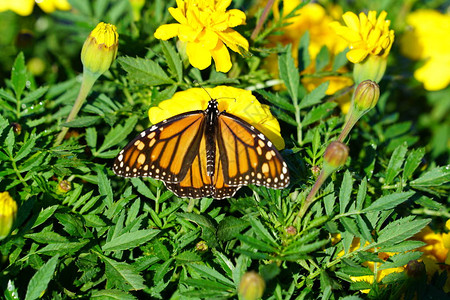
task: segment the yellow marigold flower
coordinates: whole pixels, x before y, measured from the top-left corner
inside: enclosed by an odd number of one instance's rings
[[[408,15],[405,22],[411,27],[409,31],[405,32],[400,41],[400,50],[406,56],[414,60],[425,60],[424,64],[414,72],[414,77],[419,81],[423,83],[426,90],[433,91],[442,89],[450,84],[450,47],[450,40],[448,37],[448,31],[450,27],[450,14],[443,14],[435,10],[418,10]]]
[[[225,110],[229,113],[239,117],[255,127],[270,139],[277,149],[283,149],[285,144],[280,132],[280,126],[276,118],[271,114],[269,106],[263,105],[252,95],[251,91],[225,86],[218,86],[214,88],[193,88],[188,90],[175,93],[171,99],[163,101],[156,107],[151,107],[148,112],[150,121],[154,124],[176,115],[189,111],[200,110],[205,110],[211,97],[219,102],[218,108],[220,112]]]
[[[201,70],[206,68],[211,65],[211,57],[214,61],[216,66],[216,70],[222,72],[228,72],[232,65],[227,47],[241,55],[248,51],[249,45],[248,41],[236,31],[230,28],[245,24],[246,16],[242,11],[236,9],[226,10],[231,3],[231,0],[177,0],[177,8],[169,8],[169,12],[179,24],[168,24],[162,25],[155,31],[154,36],[158,39],[167,40],[176,36],[183,42],[186,43],[186,51],[191,65]]]
[[[17,212],[17,203],[11,197],[8,192],[2,192],[0,195],[0,240],[4,239],[9,233],[15,220]]]
[[[0,12],[8,10],[11,10],[19,15],[26,16],[31,14],[35,3],[46,13],[51,13],[57,10],[70,10],[71,6],[67,0],[43,0],[39,1],[31,0],[0,0]]]
[[[376,11],[369,11],[368,15],[360,12],[359,17],[352,12],[346,12],[343,17],[346,26],[342,26],[339,22],[333,22],[329,25],[348,42],[350,51],[346,55],[349,61],[355,63],[353,74],[356,84],[369,79],[379,83],[385,72],[387,63],[387,58],[394,40],[394,31],[389,29],[390,25],[390,21],[386,19],[387,13],[383,10],[377,19],[376,15]]]
[[[390,25],[390,20],[386,20],[387,13],[383,10],[377,19],[376,15],[376,11],[369,11],[368,15],[360,12],[359,17],[352,12],[347,12],[342,16],[346,26],[342,26],[339,22],[334,22],[330,24],[335,31],[349,43],[350,50],[347,54],[347,58],[354,63],[360,63],[369,55],[385,57],[389,54],[391,48],[394,40],[394,31],[389,29]]]
[[[423,254],[421,258],[425,265],[426,271],[429,276],[433,276],[435,272],[447,272],[447,280],[443,290],[450,293],[450,233],[436,233],[427,225],[422,231],[414,236],[414,239],[425,242],[427,244],[417,250],[423,252]],[[450,231],[450,219],[446,223],[447,230]]]
[[[118,34],[115,26],[113,25],[100,22],[90,34],[84,43],[81,54],[81,59],[85,70],[87,70],[95,74],[102,74],[109,69],[117,54],[118,46]]]
[[[279,44],[285,45],[292,44],[292,55],[297,65],[298,62],[298,49],[301,38],[308,31],[310,34],[310,40],[308,50],[311,62],[301,73],[303,75],[301,81],[307,90],[311,91],[324,82],[328,81],[329,85],[326,94],[331,95],[344,88],[351,86],[353,82],[352,78],[344,76],[334,75],[318,77],[319,76],[307,76],[310,74],[316,74],[316,69],[315,60],[322,47],[326,46],[332,56],[329,65],[324,68],[323,71],[332,71],[332,66],[335,55],[343,51],[347,47],[347,42],[332,30],[329,25],[334,19],[331,15],[341,15],[341,10],[339,6],[334,6],[330,8],[330,16],[327,12],[324,7],[316,3],[308,3],[298,10],[295,16],[285,20],[290,24],[283,28],[283,34],[271,36],[269,39],[272,45]],[[278,8],[278,1],[276,1],[273,7],[275,20],[278,20],[292,12],[301,2],[301,0],[285,0],[283,3],[283,14],[281,17]],[[266,59],[265,66],[273,76],[278,76],[278,59],[277,55],[271,55]],[[336,71],[342,74],[349,71],[344,67]],[[349,99],[344,102],[349,104]]]

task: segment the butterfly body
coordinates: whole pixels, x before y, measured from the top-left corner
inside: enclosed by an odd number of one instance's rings
[[[286,164],[272,143],[257,129],[240,118],[225,111],[219,111],[217,101],[213,99],[209,101],[207,109],[188,112],[177,115],[154,125],[141,133],[122,150],[117,157],[113,167],[114,172],[119,176],[130,177],[149,176],[163,181],[168,189],[172,190],[177,196],[193,198],[212,197],[218,199],[230,197],[243,185],[254,184],[278,189],[286,187],[289,183],[289,173]]]

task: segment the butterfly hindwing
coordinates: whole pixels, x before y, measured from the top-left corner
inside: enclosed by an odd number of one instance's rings
[[[147,176],[162,180],[168,183],[175,183],[181,181],[185,176],[188,171],[190,166],[195,158],[195,149],[199,148],[201,138],[205,119],[205,115],[203,111],[194,111],[178,115],[158,123],[152,126],[140,134],[123,149],[116,158],[113,169],[117,175],[125,177],[134,177]]]
[[[230,186],[239,186],[251,184],[260,185],[272,188],[280,189],[289,185],[289,174],[287,166],[283,159],[275,147],[267,137],[247,122],[229,113],[223,112],[218,117],[218,124],[216,133],[218,154],[223,165],[222,171],[225,183]]]

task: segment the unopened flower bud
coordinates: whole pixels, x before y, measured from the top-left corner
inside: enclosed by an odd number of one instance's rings
[[[87,70],[94,74],[100,75],[109,69],[117,54],[118,46],[118,34],[115,25],[100,22],[90,34],[84,43],[81,54],[81,59],[85,70]]]
[[[356,89],[354,99],[354,104],[356,109],[360,111],[367,111],[375,107],[378,101],[380,94],[379,85],[375,82],[370,80],[366,80],[361,82]]]
[[[244,274],[241,279],[239,286],[238,292],[242,299],[247,300],[254,300],[259,299],[263,296],[265,288],[265,282],[263,278],[257,273],[253,271],[249,271]]]
[[[16,217],[17,211],[17,203],[11,197],[8,192],[2,192],[0,195],[0,240],[4,239],[10,232]]]
[[[195,249],[196,247],[196,251],[201,252],[206,252],[208,250],[208,246],[205,241],[201,241],[197,243]]]
[[[426,272],[425,265],[421,260],[420,262],[416,260],[412,260],[410,261],[409,261],[405,268],[406,274],[411,278],[421,278]]]
[[[13,130],[16,135],[20,135],[21,133],[22,128],[20,124],[15,122],[13,122],[10,124],[13,129]]]
[[[292,226],[288,226],[286,229],[286,233],[291,236],[293,236],[297,234],[297,230],[294,226],[290,225]]]
[[[71,184],[70,182],[66,180],[63,180],[58,183],[57,190],[60,193],[66,193],[71,190]]]
[[[338,168],[344,165],[348,157],[349,149],[346,145],[342,143],[337,141],[332,141],[328,146],[325,151],[324,156],[324,169],[330,169],[333,171]]]

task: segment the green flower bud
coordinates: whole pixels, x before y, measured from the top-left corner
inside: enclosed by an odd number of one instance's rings
[[[100,22],[90,34],[84,43],[81,54],[81,59],[85,70],[87,70],[94,74],[100,75],[107,71],[116,57],[118,48],[118,35],[116,26]]]
[[[245,300],[253,300],[260,299],[264,293],[265,287],[265,282],[263,278],[257,273],[253,271],[250,271],[245,273],[242,277],[240,282],[238,291],[240,296]]]
[[[370,55],[363,61],[355,64],[353,71],[353,75],[355,83],[359,83],[365,80],[372,80],[377,83],[381,80],[384,75],[386,69],[387,63],[387,57]]]
[[[2,192],[0,195],[0,240],[4,239],[10,232],[16,217],[17,211],[17,203],[11,197],[8,192]]]
[[[361,82],[356,89],[354,99],[354,104],[356,109],[360,111],[367,111],[375,107],[378,101],[380,94],[379,85],[375,82],[370,80],[366,80]]]
[[[337,141],[332,141],[328,146],[325,151],[324,156],[324,166],[323,168],[324,172],[327,172],[326,177],[332,172],[338,168],[344,165],[348,157],[349,149],[346,145],[342,143]]]

